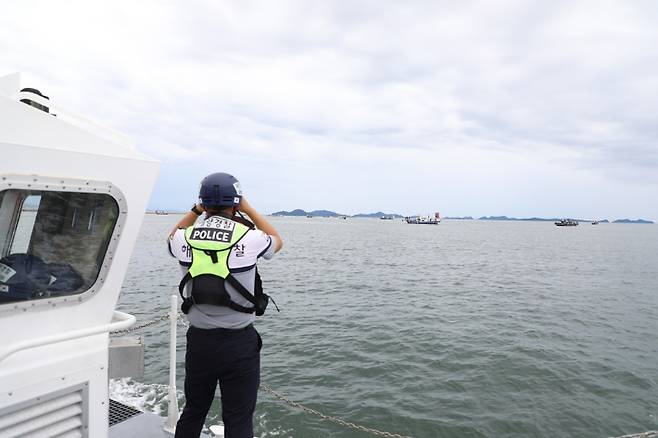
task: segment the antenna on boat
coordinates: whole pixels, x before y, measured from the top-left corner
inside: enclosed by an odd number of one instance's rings
[[[47,113],[50,113],[49,107],[42,104],[28,97],[23,97],[20,101],[38,109]],[[46,100],[49,100],[49,97],[41,93],[38,89],[32,88],[23,88],[20,92],[25,94],[29,93],[39,97]]]

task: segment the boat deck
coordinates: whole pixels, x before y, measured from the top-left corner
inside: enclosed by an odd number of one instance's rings
[[[132,407],[110,399],[109,422],[108,438],[132,438],[136,437],[145,438],[171,438],[173,435],[163,430],[163,428],[166,418],[153,413],[140,411]],[[210,438],[205,433],[200,436],[204,438]]]

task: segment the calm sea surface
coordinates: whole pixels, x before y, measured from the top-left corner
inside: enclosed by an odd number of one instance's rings
[[[259,264],[263,282],[282,310],[278,314],[271,304],[267,314],[256,322],[264,342],[262,353],[262,381],[290,398],[319,411],[370,427],[415,437],[605,437],[658,429],[658,225],[605,225],[562,228],[551,223],[446,221],[437,226],[408,225],[402,222],[371,219],[270,218],[285,239],[284,249],[272,260]],[[164,313],[180,277],[179,267],[166,251],[164,237],[180,216],[146,216],[119,302],[119,309],[136,315],[139,323]],[[145,329],[146,374],[142,382],[123,380],[111,382],[112,395],[166,414],[168,369],[167,323]],[[257,437],[369,437],[287,407],[261,390],[256,412]],[[182,389],[184,369],[184,328],[179,331],[178,384]],[[206,425],[216,424],[221,418],[216,400]]]

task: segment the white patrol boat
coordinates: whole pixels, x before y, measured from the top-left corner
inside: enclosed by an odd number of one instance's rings
[[[110,332],[126,329],[136,321],[132,315],[115,311],[115,306],[159,167],[157,162],[137,151],[126,137],[58,107],[36,89],[20,89],[18,74],[0,78],[0,258],[0,394],[0,437],[170,437],[178,412],[176,403],[170,403],[170,419],[136,410],[108,399],[108,345]],[[172,301],[171,319],[175,330],[176,301]],[[175,384],[175,368],[169,375]]]

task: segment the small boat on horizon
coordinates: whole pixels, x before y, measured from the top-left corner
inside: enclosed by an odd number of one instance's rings
[[[405,217],[404,221],[408,224],[426,224],[435,225],[439,224],[441,220],[440,213],[436,212],[433,217],[425,217],[417,216]]]
[[[562,220],[554,222],[555,225],[558,226],[578,226],[579,224],[579,222],[575,220],[569,219],[562,219]]]

